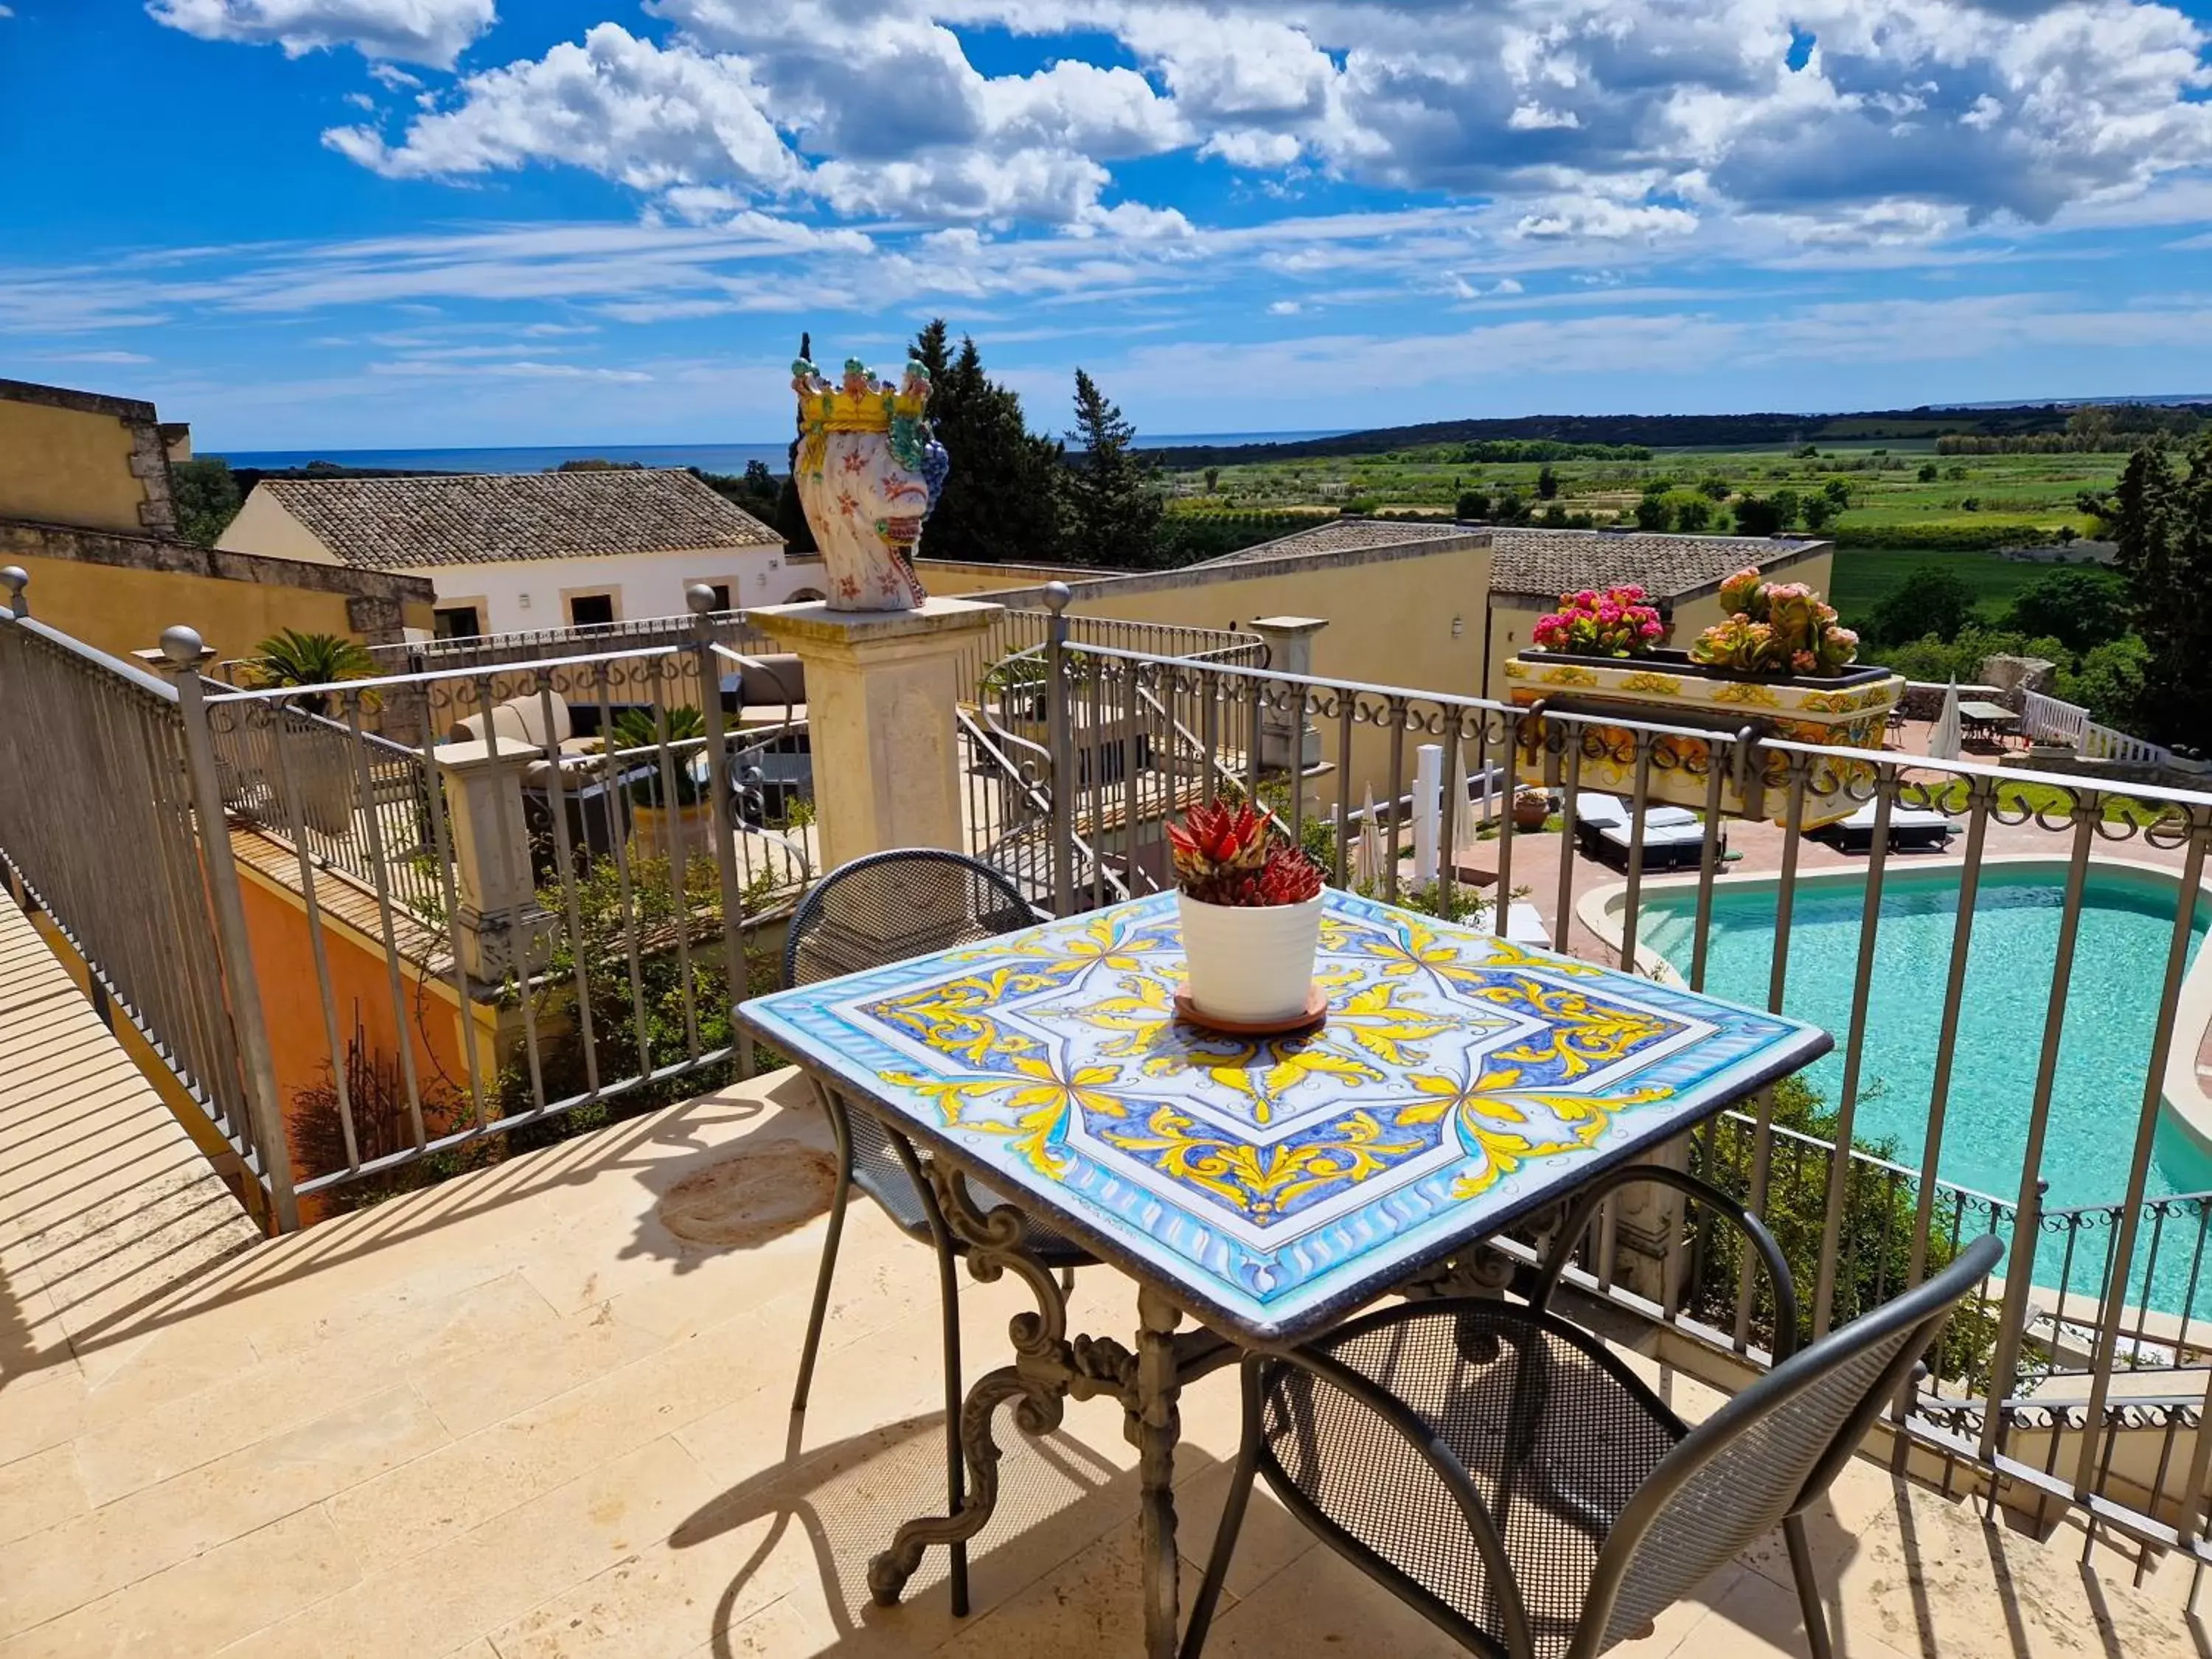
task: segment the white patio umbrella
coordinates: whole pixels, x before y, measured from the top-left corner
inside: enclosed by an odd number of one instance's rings
[[[1460,863],[1462,849],[1472,845],[1475,838],[1468,787],[1468,783],[1463,746],[1454,745],[1453,763],[1444,804],[1443,860],[1456,870]]]
[[[1383,845],[1376,828],[1376,808],[1370,787],[1365,793],[1361,825],[1352,849],[1352,874],[1356,886],[1380,883],[1385,858]]]
[[[1961,751],[1958,688],[1954,678],[1948,687],[1938,719],[1931,731],[1928,752],[1931,758],[1953,761],[1960,757]]]

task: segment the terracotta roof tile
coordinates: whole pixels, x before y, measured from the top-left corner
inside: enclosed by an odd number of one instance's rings
[[[1809,539],[1684,535],[1639,532],[1621,533],[1543,528],[1500,528],[1493,531],[1492,592],[1554,599],[1564,591],[1639,584],[1655,599],[1676,599],[1712,587],[1738,569],[1800,554],[1822,544]]]
[[[389,569],[782,544],[781,537],[685,471],[623,470],[501,475],[448,475],[361,479],[264,480],[257,488],[269,493],[343,562],[359,568]]]
[[[1485,527],[1471,525],[1349,518],[1333,520],[1205,562],[1210,566],[1486,535],[1493,550],[1492,592],[1554,599],[1563,591],[1636,583],[1656,598],[1674,599],[1709,588],[1738,568],[1797,555],[1823,544],[1806,539],[1614,532],[1538,527]]]

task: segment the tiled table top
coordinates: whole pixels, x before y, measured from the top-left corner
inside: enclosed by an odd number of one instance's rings
[[[1260,1040],[1223,1036],[1179,1021],[1171,1001],[1184,976],[1175,894],[1166,893],[748,1002],[740,1013],[757,1033],[900,1127],[1232,1334],[1272,1342],[1304,1335],[1467,1242],[1498,1231],[1607,1168],[1680,1133],[1832,1046],[1825,1032],[1331,890],[1316,974],[1330,1000],[1327,1023],[1311,1034]]]

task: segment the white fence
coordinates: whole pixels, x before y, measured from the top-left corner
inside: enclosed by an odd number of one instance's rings
[[[2170,750],[2091,720],[2087,709],[2058,699],[2028,691],[2025,696],[2021,729],[2030,739],[2071,744],[2083,757],[2163,767],[2172,760]]]

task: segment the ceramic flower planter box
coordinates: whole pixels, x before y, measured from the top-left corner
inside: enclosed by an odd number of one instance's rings
[[[1204,902],[1178,894],[1182,943],[1188,968],[1187,994],[1199,1017],[1253,1028],[1296,1022],[1305,1014],[1312,993],[1323,899],[1321,894],[1302,902],[1267,906],[1231,906]]]
[[[1881,666],[1855,666],[1832,677],[1754,676],[1693,664],[1683,651],[1662,650],[1638,659],[1589,657],[1528,649],[1505,661],[1510,701],[1523,708],[1540,700],[1559,711],[1735,733],[1748,725],[1773,738],[1836,748],[1880,749],[1887,717],[1904,692],[1904,678]],[[1871,764],[1839,759],[1815,763],[1808,780],[1801,825],[1807,830],[1841,820],[1857,811],[1874,780]],[[1702,810],[1708,803],[1707,747],[1696,740],[1662,738],[1655,749],[1648,784],[1652,800]],[[1790,773],[1787,756],[1768,752],[1753,775],[1727,769],[1721,794],[1722,811],[1731,816],[1787,821]],[[1636,734],[1623,726],[1586,727],[1578,787],[1626,794],[1636,785]],[[1521,781],[1557,787],[1565,776],[1564,756],[1523,748],[1516,769]]]

